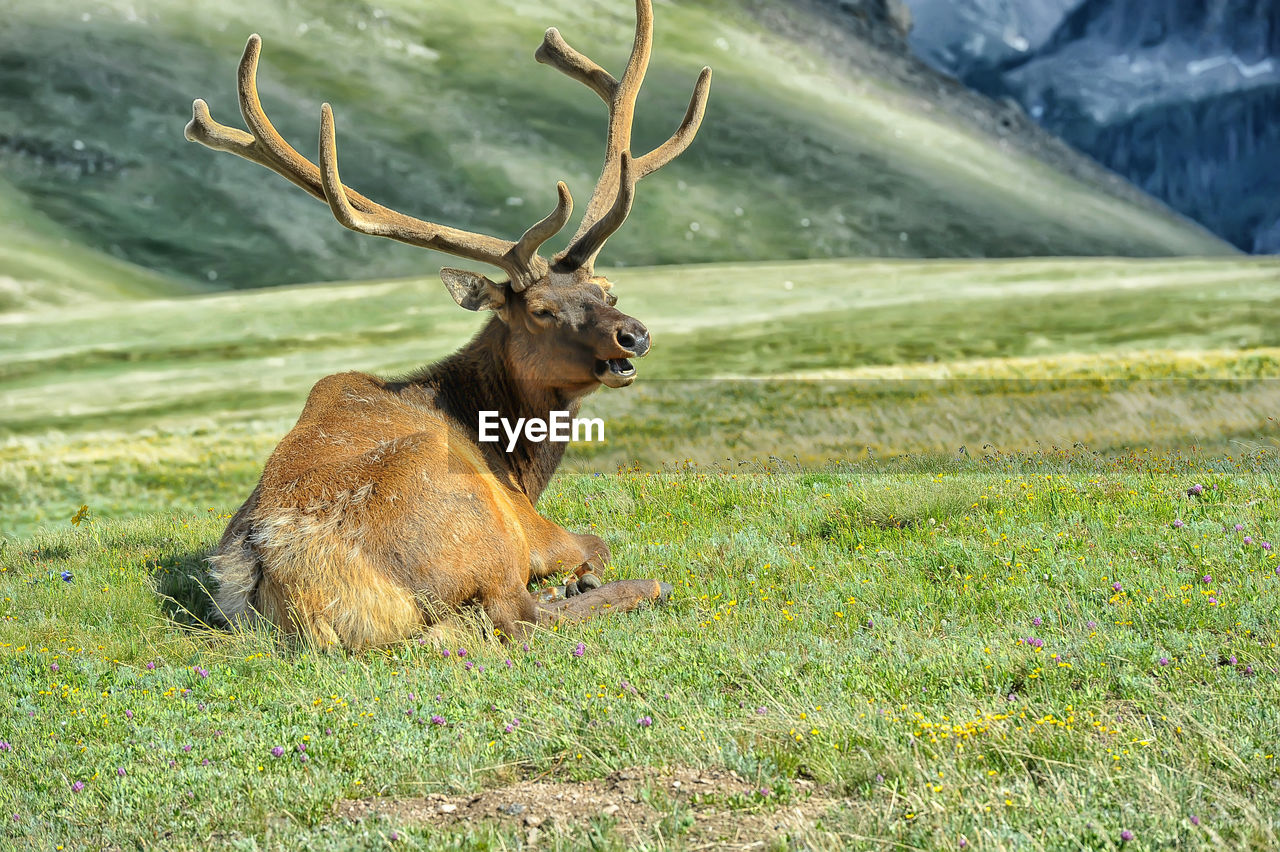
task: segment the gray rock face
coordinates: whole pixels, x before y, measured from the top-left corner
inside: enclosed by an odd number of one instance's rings
[[[1280,249],[1280,74],[1280,0],[1237,2],[1223,0],[908,0],[917,21],[909,41],[920,57],[989,95],[1013,97],[1039,123],[1174,207],[1246,250],[1271,253]]]

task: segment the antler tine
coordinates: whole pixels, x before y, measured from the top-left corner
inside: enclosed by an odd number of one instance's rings
[[[513,288],[522,289],[529,281],[545,273],[546,261],[536,255],[537,248],[564,225],[571,209],[567,188],[560,184],[560,202],[552,215],[532,227],[518,243],[416,219],[376,203],[341,183],[337,167],[332,111],[327,103],[322,109],[320,143],[323,169],[300,154],[281,137],[265,114],[257,93],[256,76],[261,47],[261,38],[256,34],[249,37],[237,74],[239,104],[250,133],[218,123],[211,118],[207,104],[199,98],[193,102],[193,117],[185,129],[186,138],[214,149],[231,153],[271,169],[319,200],[327,202],[339,222],[349,228],[497,266],[510,274]]]
[[[539,271],[544,272],[545,261],[537,257],[536,253],[539,247],[563,228],[570,218],[573,207],[573,201],[567,185],[560,181],[557,185],[558,199],[556,208],[545,218],[528,229],[512,249],[511,254],[518,265],[528,268],[536,265],[540,267]],[[518,293],[524,289],[525,282],[513,277],[512,286]]]
[[[691,144],[701,124],[709,94],[711,75],[709,67],[702,70],[683,120],[674,134],[664,143],[640,158],[632,159],[629,152],[636,100],[647,70],[652,49],[653,31],[652,0],[636,0],[636,30],[632,51],[621,79],[617,80],[597,64],[567,44],[555,28],[549,29],[535,55],[536,59],[587,85],[609,105],[609,115],[604,166],[587,206],[583,219],[568,248],[555,257],[555,267],[562,270],[590,266],[608,238],[621,226],[631,208],[636,182],[671,161]]]
[[[636,174],[637,180],[652,173],[673,160],[686,150],[696,136],[705,113],[713,70],[709,67],[704,67],[701,71],[684,118],[675,133],[664,143],[636,160]]]
[[[610,73],[566,43],[557,28],[553,27],[546,31],[543,42],[535,52],[535,59],[540,63],[549,65],[587,86],[597,93],[606,104],[612,104],[619,82]]]
[[[561,271],[575,270],[593,263],[595,257],[608,238],[621,227],[630,213],[634,199],[637,179],[632,158],[629,153],[623,152],[619,161],[619,189],[612,206],[579,238],[574,240],[571,244],[556,260],[556,268]]]

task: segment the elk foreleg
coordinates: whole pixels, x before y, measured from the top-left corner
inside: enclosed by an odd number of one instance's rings
[[[537,605],[537,618],[539,626],[548,627],[558,623],[574,624],[609,613],[629,612],[646,603],[666,603],[674,589],[670,584],[651,579],[643,580],[626,580],[611,582],[577,595]]]
[[[573,574],[567,585],[575,587],[568,593],[573,594],[600,586],[599,580],[592,572],[602,570],[610,562],[611,554],[609,546],[597,536],[590,534],[575,534],[549,522],[543,522],[547,525],[541,530],[540,540],[531,549],[530,579],[542,579],[552,575],[568,572]],[[584,577],[590,577],[583,588]]]

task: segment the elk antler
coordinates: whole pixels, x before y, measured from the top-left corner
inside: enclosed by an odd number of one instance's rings
[[[261,39],[256,33],[249,38],[238,71],[238,99],[249,133],[214,122],[204,99],[193,101],[193,117],[184,130],[186,138],[211,148],[240,156],[278,173],[319,200],[327,202],[339,222],[350,229],[494,265],[511,275],[511,285],[517,292],[547,273],[547,262],[536,254],[539,247],[566,224],[572,211],[572,199],[564,182],[558,183],[558,206],[515,242],[420,220],[384,207],[342,184],[338,172],[332,110],[327,103],[322,106],[320,142],[321,168],[297,152],[278,133],[264,112],[257,93],[256,75],[261,46]]]
[[[556,28],[549,29],[534,56],[537,61],[551,66],[591,88],[610,107],[604,166],[581,223],[569,246],[555,258],[556,268],[564,270],[591,267],[603,244],[621,225],[629,214],[637,181],[665,165],[687,149],[697,133],[705,111],[712,73],[709,67],[702,68],[683,120],[673,135],[665,142],[639,158],[630,157],[630,144],[636,99],[646,72],[652,47],[653,27],[652,0],[636,0],[636,35],[631,55],[621,80],[616,79],[600,66],[567,44]]]

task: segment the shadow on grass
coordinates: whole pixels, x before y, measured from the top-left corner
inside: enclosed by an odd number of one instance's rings
[[[210,576],[207,558],[213,550],[206,548],[198,551],[170,554],[157,561],[153,576],[154,586],[166,616],[175,624],[199,628],[218,628],[220,623],[211,595],[216,588],[216,581]]]

